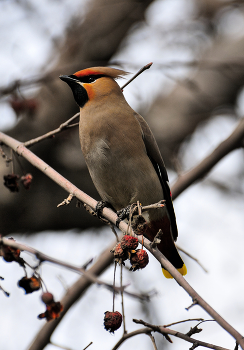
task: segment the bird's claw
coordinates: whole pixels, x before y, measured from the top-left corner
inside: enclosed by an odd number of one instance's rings
[[[109,208],[114,210],[110,203],[106,201],[102,200],[98,202],[95,209],[95,212],[98,218],[101,219],[102,217],[102,212],[105,207]]]
[[[139,212],[137,211],[135,212],[134,208],[138,206],[136,205],[138,204],[134,203],[118,211],[117,212],[118,219],[116,221],[116,227],[120,228],[119,227],[120,222],[125,219],[129,220],[131,214],[131,217]]]

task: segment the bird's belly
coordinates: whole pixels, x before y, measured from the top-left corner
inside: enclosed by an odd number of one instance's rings
[[[86,159],[89,171],[95,186],[97,189],[102,199],[107,201],[112,204],[115,209],[119,210],[139,200],[142,205],[152,204],[164,199],[163,192],[159,179],[150,160],[145,153],[137,154],[137,157],[132,157],[129,151],[122,154],[119,154],[111,156],[110,149],[104,145],[101,147],[97,147]]]

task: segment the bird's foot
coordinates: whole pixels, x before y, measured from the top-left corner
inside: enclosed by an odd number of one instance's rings
[[[118,211],[117,212],[118,219],[116,221],[116,227],[119,227],[120,222],[125,219],[129,220],[131,215],[131,219],[133,216],[138,214],[137,205],[138,204],[134,203]]]
[[[102,217],[102,212],[105,207],[109,208],[113,210],[114,210],[114,209],[110,203],[106,201],[102,200],[98,202],[95,209],[95,212],[98,218],[101,219]]]

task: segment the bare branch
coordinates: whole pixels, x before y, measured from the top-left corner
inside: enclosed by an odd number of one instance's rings
[[[82,350],[86,350],[89,346],[93,344],[93,342],[91,342]]]
[[[205,320],[201,318],[197,318],[195,319],[188,319],[175,322],[165,325],[163,326],[166,327],[166,328],[171,326],[174,325],[186,322],[193,321],[203,321]]]
[[[31,140],[25,142],[24,144],[27,148],[35,144],[40,142],[45,139],[51,138],[55,135],[68,128],[79,125],[77,123],[75,124],[70,125],[71,122],[78,117],[79,117],[79,113],[76,113],[76,114],[65,122],[61,124],[58,128],[43,135]]]
[[[225,348],[198,340],[191,338],[191,337],[177,331],[172,330],[168,328],[161,326],[152,325],[142,320],[138,320],[134,319],[132,320],[137,324],[141,324],[149,328],[146,328],[146,330],[151,329],[152,331],[160,333],[165,336],[166,334],[174,336],[182,339],[195,345],[195,347],[200,346],[211,349],[218,350],[230,350],[226,348]]]
[[[181,247],[178,246],[178,244],[176,244],[177,249],[181,251],[193,260],[207,273],[208,273],[208,270],[201,264],[203,263],[199,263],[201,262],[191,254],[189,253]]]
[[[150,338],[152,342],[154,349],[155,350],[157,350],[156,342],[155,341],[154,336],[153,338],[152,334],[148,334],[148,335]]]
[[[180,176],[173,185],[171,189],[172,193],[172,198],[174,199],[178,197],[183,191],[196,181],[202,179],[221,159],[233,150],[238,148],[243,147],[244,131],[244,118],[242,118],[236,128],[229,137],[219,144],[219,146],[208,156],[198,165],[191,170],[184,174]]]
[[[123,335],[121,338],[111,350],[115,350],[119,348],[122,343],[128,339],[137,335],[144,334],[148,335],[149,334],[151,333],[152,329],[148,328],[143,328]]]
[[[124,88],[128,85],[143,72],[151,67],[153,63],[152,62],[144,66],[129,80],[121,87],[122,92]]]
[[[52,263],[56,265],[62,266],[83,275],[89,280],[93,283],[97,283],[95,284],[101,285],[117,293],[119,293],[122,291],[126,294],[136,298],[138,297],[141,300],[149,300],[149,296],[143,295],[139,295],[129,292],[125,291],[126,286],[119,287],[102,281],[88,271],[81,267],[78,267],[74,265],[51,257],[31,247],[9,239],[2,237],[4,238],[0,238],[0,244],[6,245],[14,248],[19,249],[22,251],[26,251],[36,256],[36,258],[40,260],[42,262],[47,261]]]
[[[160,244],[162,238],[163,232],[160,228],[159,230],[154,238],[153,242],[151,243],[151,247],[154,248],[156,248],[158,244]]]

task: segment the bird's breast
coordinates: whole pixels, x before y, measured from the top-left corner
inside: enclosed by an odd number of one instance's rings
[[[111,115],[103,115],[100,111],[98,119],[98,113],[89,115],[80,120],[80,137],[81,147],[92,179],[102,199],[111,203],[117,211],[138,200],[144,205],[152,204],[160,200],[164,199],[163,192],[158,176],[147,154],[143,140],[140,127],[133,114],[127,118],[117,114]]]

